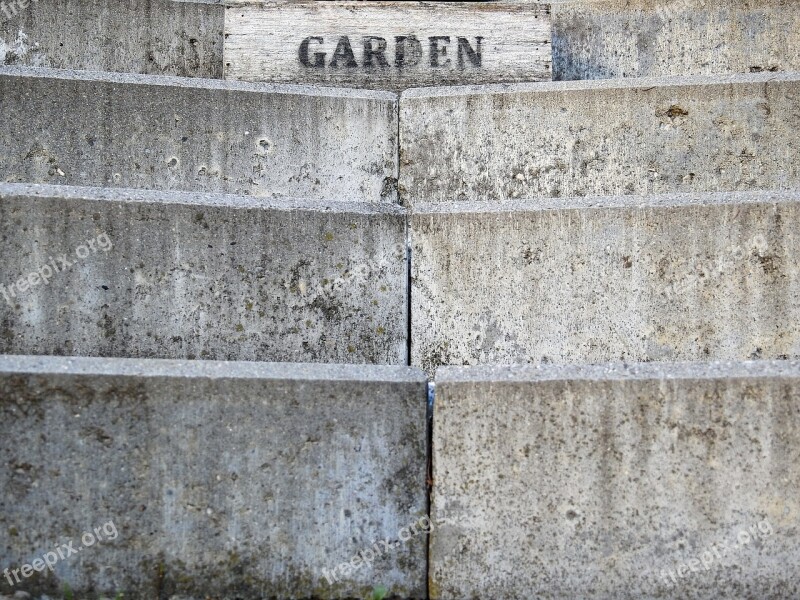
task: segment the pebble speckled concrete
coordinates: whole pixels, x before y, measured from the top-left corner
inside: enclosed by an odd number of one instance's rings
[[[734,76],[615,80],[420,89],[403,92],[401,100],[400,191],[405,203],[464,201],[501,202],[518,199],[534,205],[542,198],[602,195],[738,191],[800,188],[800,143],[796,134],[800,127],[800,74],[767,73]]]
[[[735,598],[743,600],[783,600],[800,597],[800,498],[800,362],[761,362],[722,364],[644,365],[636,367],[591,367],[445,368],[438,370],[434,425],[434,481],[431,555],[431,599],[492,598],[525,598],[614,600]]]
[[[397,99],[393,93],[356,90],[317,89],[306,86],[257,84],[156,76],[65,71],[8,67],[0,68],[0,102],[3,108],[0,132],[0,181],[176,190],[345,201],[396,202],[397,155]]]
[[[157,358],[396,364],[407,364],[407,292],[406,219],[402,208],[361,203],[280,201],[228,196],[0,183],[0,234],[4,243],[0,277],[0,353]]]
[[[5,6],[10,16],[0,12],[0,65],[14,65],[198,77],[221,78],[223,71],[223,48],[224,6],[205,3],[185,3],[166,0],[27,0],[28,6],[21,9],[19,2],[6,0]]]
[[[607,78],[761,72],[766,71],[800,71],[800,0],[635,0],[568,0],[553,3],[553,79],[603,79]]]
[[[18,568],[59,545],[73,541],[80,554],[60,560],[50,578],[37,574],[13,588],[0,576],[0,594],[19,590],[61,598],[62,585],[67,583],[80,599],[123,592],[131,599],[179,598],[183,600],[260,600],[264,598],[365,598],[378,581],[401,598],[423,598],[425,587],[426,535],[416,535],[401,543],[397,534],[426,514],[426,391],[423,373],[406,367],[332,366],[3,356],[0,365],[0,565]],[[364,565],[330,585],[324,574],[382,538],[393,545],[368,567]],[[119,536],[89,547],[82,546],[82,534],[112,521]]]
[[[637,197],[551,199],[532,209],[524,203],[497,205],[466,203],[420,206],[412,218],[412,363],[432,373],[438,365],[663,361],[800,357],[800,193],[750,192],[719,194],[691,194]]]

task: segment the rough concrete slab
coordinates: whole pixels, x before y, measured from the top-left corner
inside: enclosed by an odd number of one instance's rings
[[[224,7],[207,3],[187,3],[162,0],[27,0],[23,9],[19,0],[7,0],[0,9],[0,64],[58,68],[215,78],[221,78],[223,71],[223,49]]]
[[[421,206],[412,218],[412,363],[432,372],[439,365],[542,363],[592,363],[614,361],[664,361],[800,357],[800,271],[796,257],[800,254],[800,194],[770,193],[687,194],[674,196],[554,199],[536,210],[519,203],[501,206],[478,203]]]
[[[71,540],[79,554],[57,561],[54,574],[37,573],[13,587],[0,577],[0,593],[27,592],[61,598],[62,584],[68,584],[78,598],[112,597],[121,590],[127,598],[251,600],[266,598],[365,598],[378,581],[399,597],[424,597],[426,536],[420,533],[401,543],[397,533],[426,515],[426,384],[421,372],[405,367],[335,366],[2,356],[0,368],[0,565],[16,568]],[[331,585],[323,574],[381,539],[391,540],[392,548]],[[83,535],[110,522],[118,532],[91,546],[83,546]]]
[[[800,363],[759,361],[750,363],[594,367],[446,368],[437,371],[433,448],[434,488],[432,503],[431,598],[571,598],[633,600],[648,598],[707,600],[711,598],[792,599],[800,594],[796,574],[800,568],[800,504],[796,490],[800,481],[800,413],[797,400],[800,387]]]
[[[401,188],[404,199],[409,203],[478,200],[493,202],[523,199],[535,205],[539,198],[572,196],[793,189],[800,187],[800,170],[796,157],[800,152],[796,132],[800,127],[800,75],[769,73],[732,76],[545,83],[408,90],[401,98]]]
[[[282,82],[397,90],[420,86],[550,80],[552,56],[550,6],[521,2],[460,2],[354,1],[318,2],[314,0],[246,2],[228,2],[225,30],[225,78],[238,80]]]
[[[553,74],[555,80],[593,79],[679,75],[703,75],[771,71],[800,71],[800,3],[796,0],[647,0],[576,0],[553,3]]]
[[[406,218],[400,207],[334,202],[293,202],[208,195],[4,184],[0,186],[0,238],[4,241],[0,275],[0,352],[18,354],[353,363],[407,364],[407,291]]]
[[[397,168],[397,99],[392,93],[355,90],[317,89],[302,86],[255,84],[140,75],[95,73],[0,67],[0,102],[3,108],[0,132],[0,181],[175,190],[348,201],[395,203]]]

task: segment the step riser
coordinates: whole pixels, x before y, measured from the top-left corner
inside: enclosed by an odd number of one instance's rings
[[[461,4],[402,2],[304,2],[240,6],[226,10],[225,78],[253,81],[289,82],[395,90],[420,86],[551,80],[551,28],[549,7],[529,3],[491,4]]]
[[[664,361],[800,357],[800,275],[795,258],[800,251],[800,203],[797,196],[743,195],[736,202],[723,195],[693,197],[680,206],[659,206],[645,198],[641,206],[569,209],[419,213],[412,217],[412,362],[432,373],[439,364],[590,363],[613,361]],[[597,199],[596,207],[611,203],[612,199]]]
[[[181,366],[99,359],[78,361],[1,357],[0,366],[0,439],[15,441],[0,447],[0,505],[6,529],[13,526],[18,535],[4,536],[0,564],[16,569],[71,539],[81,554],[58,561],[55,574],[36,574],[12,589],[0,578],[0,593],[23,589],[60,598],[64,583],[79,597],[111,597],[124,590],[126,598],[261,598],[366,598],[377,580],[406,598],[424,596],[426,535],[418,533],[374,560],[329,584],[324,574],[382,539],[396,540],[401,528],[426,520],[426,388],[422,374],[405,368],[379,370],[285,365],[198,363]],[[82,533],[112,521],[118,537],[83,548]]]
[[[644,195],[658,193],[800,188],[800,168],[794,158],[800,151],[796,132],[800,127],[800,78],[796,75],[761,74],[731,79],[684,78],[640,81],[533,84],[455,93],[442,90],[406,93],[401,100],[401,189],[408,203],[477,200],[500,202],[507,200],[594,195]]]
[[[431,519],[434,525],[431,548],[431,598],[675,598],[698,600],[721,597],[780,599],[796,596],[797,558],[800,554],[800,508],[796,492],[800,471],[796,456],[800,441],[800,417],[795,396],[800,382],[800,364],[735,365],[719,370],[695,367],[643,369],[646,374],[634,379],[621,369],[615,377],[605,368],[555,372],[543,367],[532,381],[529,370],[446,370],[438,374],[434,428],[434,493]]]
[[[17,10],[19,1],[5,0],[11,18],[0,12],[0,63],[66,69],[76,69],[194,77],[221,78],[223,69],[224,7],[215,4],[173,2],[169,0],[60,0],[30,0],[27,8]]]
[[[553,75],[556,80],[592,79],[678,75],[695,75],[765,71],[800,71],[800,1],[758,0],[744,3],[739,0],[661,0],[631,4],[625,0],[595,0],[590,2],[576,1],[553,4]]]
[[[178,190],[268,196],[393,203],[396,195],[397,157],[397,102],[391,94],[353,91],[343,92],[202,81],[189,84],[176,79],[126,75],[84,74],[72,76],[67,72],[0,69],[0,101],[3,105],[3,126],[0,130],[0,171],[6,181],[91,186]]]
[[[0,353],[311,362],[406,364],[407,348],[405,217],[397,208],[384,213],[351,207],[337,212],[335,203],[312,205],[306,209],[272,206],[238,207],[234,204],[204,206],[207,201],[166,194],[137,195],[138,201],[126,201],[124,195],[48,188],[28,194],[25,186],[0,186],[0,227],[6,250],[0,272]]]

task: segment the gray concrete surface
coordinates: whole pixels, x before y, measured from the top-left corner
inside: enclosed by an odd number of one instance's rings
[[[523,204],[492,205],[477,203],[420,206],[412,218],[412,362],[432,373],[438,365],[541,363],[599,363],[611,361],[663,361],[800,357],[800,193],[741,193],[635,197],[554,199],[536,209]]]
[[[795,0],[661,0],[576,0],[554,3],[552,7],[553,29],[553,79],[561,80],[678,75],[702,75],[772,71],[800,71],[800,2]]]
[[[406,218],[400,207],[334,202],[295,202],[180,193],[89,189],[0,183],[0,238],[4,241],[0,275],[0,353],[156,358],[398,364],[407,364],[407,295]]]
[[[445,368],[438,371],[434,426],[434,481],[431,552],[431,599],[491,598],[604,599],[610,600],[744,598],[783,600],[800,596],[800,503],[797,492],[800,481],[800,415],[797,404],[800,362],[755,362],[712,365],[647,365],[636,367]]]
[[[405,91],[401,99],[401,193],[407,203],[482,200],[493,202],[524,199],[535,205],[539,198],[572,196],[793,189],[800,187],[798,130],[800,126],[800,74],[763,73],[738,76],[563,82]]]
[[[75,69],[198,77],[221,78],[223,73],[223,50],[224,6],[205,3],[186,3],[163,0],[28,0],[24,9],[18,0],[7,0],[0,8],[0,64]]]
[[[403,529],[426,515],[426,389],[423,374],[411,368],[58,358],[2,356],[0,366],[0,565],[16,569],[62,544],[73,542],[78,553],[57,562],[52,576],[37,573],[12,588],[0,577],[0,594],[21,590],[60,599],[64,583],[82,600],[121,592],[131,599],[252,600],[267,598],[365,598],[378,581],[400,597],[423,598],[425,586],[426,535],[420,534],[400,543]],[[384,538],[393,546],[372,562],[329,584],[324,574]],[[83,534],[112,522],[98,544],[83,546]]]
[[[355,90],[317,89],[302,86],[255,84],[141,75],[92,73],[7,67],[0,69],[0,102],[3,108],[0,130],[0,181],[175,190],[331,200],[394,203],[396,196],[397,160],[397,100],[395,94]]]

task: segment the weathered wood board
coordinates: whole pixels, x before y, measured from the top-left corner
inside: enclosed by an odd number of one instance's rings
[[[320,2],[303,0],[299,2],[233,2],[229,0],[225,20],[225,78],[237,80],[313,84],[395,90],[424,86],[551,80],[551,25],[549,4],[506,2],[501,3],[372,1]]]

